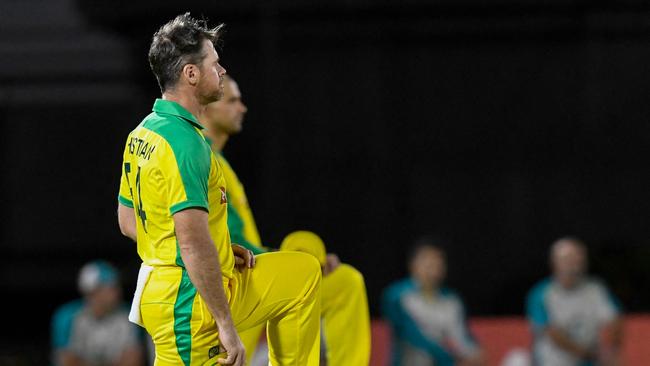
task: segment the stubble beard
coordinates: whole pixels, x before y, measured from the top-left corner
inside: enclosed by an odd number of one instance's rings
[[[202,94],[201,97],[201,104],[206,105],[218,101],[222,99],[224,93],[222,88],[220,88],[208,93]]]

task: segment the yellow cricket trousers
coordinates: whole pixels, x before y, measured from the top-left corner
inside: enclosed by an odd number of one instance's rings
[[[365,283],[362,274],[352,266],[342,263],[338,268],[327,276],[323,277],[321,288],[321,311],[328,363],[329,366],[365,366],[369,364],[371,349],[371,337],[370,320]],[[249,362],[258,343],[264,324],[239,333],[247,352],[247,358]]]
[[[319,262],[312,255],[296,252],[277,252],[258,255],[255,268],[241,271],[235,270],[233,279],[222,278],[236,329],[240,332],[266,324],[269,343],[270,362],[274,366],[317,366],[319,362],[320,336],[320,294],[321,274]],[[147,332],[152,336],[156,351],[155,366],[180,365],[216,365],[217,355],[224,351],[219,344],[217,326],[205,303],[191,282],[187,272],[183,267],[169,266],[154,267],[144,289],[141,304],[142,319]]]

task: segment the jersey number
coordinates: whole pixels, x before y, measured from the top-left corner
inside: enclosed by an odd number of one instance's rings
[[[140,184],[141,168],[142,167],[138,166],[135,183],[137,192],[137,201],[135,206],[136,214],[140,218],[145,234],[147,231],[146,226],[146,222],[147,218],[146,213],[143,208],[143,205],[141,197],[141,186]],[[129,173],[131,172],[131,163],[124,163],[125,174],[131,195],[131,197],[135,198],[129,177]]]

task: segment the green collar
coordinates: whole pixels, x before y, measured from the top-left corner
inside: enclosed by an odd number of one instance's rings
[[[152,110],[157,113],[162,114],[167,114],[179,117],[185,120],[198,128],[202,130],[204,128],[192,114],[179,104],[173,101],[165,100],[158,98],[155,102]]]

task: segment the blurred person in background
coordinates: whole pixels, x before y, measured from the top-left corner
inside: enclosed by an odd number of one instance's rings
[[[321,314],[323,341],[322,345],[325,350],[325,357],[321,360],[321,365],[332,365],[352,364],[362,366],[368,365],[370,356],[370,321],[365,283],[363,275],[351,265],[341,262],[337,256],[332,254],[327,254],[325,243],[317,234],[309,231],[295,231],[285,237],[280,246],[280,251],[296,251],[311,254],[318,260],[321,265],[323,278],[321,288]]]
[[[94,261],[83,266],[78,276],[78,287],[84,298],[63,305],[57,309],[52,319],[51,331],[52,335],[53,364],[59,366],[137,366],[143,364],[143,354],[139,331],[136,327],[128,321],[128,310],[121,298],[122,293],[117,272],[110,264],[104,261]]]
[[[429,239],[420,239],[413,248],[408,261],[410,277],[392,284],[384,291],[382,302],[382,310],[392,329],[393,341],[393,366],[425,366],[458,365],[475,366],[484,364],[480,349],[467,327],[463,302],[453,291],[442,286],[446,273],[446,257],[444,252]]]
[[[362,274],[355,268],[347,264],[341,264],[339,258],[334,254],[326,254],[322,240],[316,234],[301,232],[288,238],[301,238],[305,240],[304,247],[314,250],[301,250],[316,256],[323,268],[323,281],[321,285],[321,312],[326,358],[330,365],[350,365],[361,366],[368,365],[370,357],[370,321],[365,284]],[[238,84],[232,77],[224,75],[223,97],[218,101],[209,104],[200,119],[206,129],[205,134],[211,142],[211,147],[224,173],[228,206],[228,227],[232,242],[244,246],[257,255],[265,253],[271,250],[263,245],[242,183],[222,152],[230,137],[241,132],[244,117],[247,112]],[[255,328],[242,332],[240,336],[246,349],[249,363],[263,331],[264,323]]]
[[[537,366],[561,366],[620,365],[619,352],[622,335],[620,316],[620,308],[617,301],[603,283],[587,275],[588,261],[586,248],[583,242],[576,238],[566,237],[558,240],[551,246],[550,257],[552,276],[538,283],[529,293],[526,306],[528,318],[531,324],[534,338],[533,353],[533,363]],[[601,342],[602,334],[607,334],[608,342]]]

